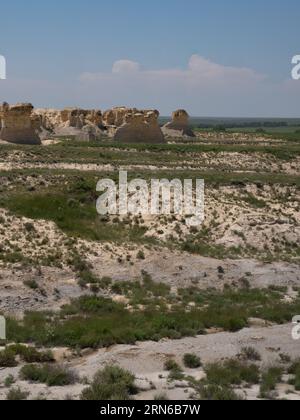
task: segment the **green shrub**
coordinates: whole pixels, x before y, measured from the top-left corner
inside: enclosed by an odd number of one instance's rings
[[[18,364],[15,358],[15,354],[11,351],[9,349],[5,349],[5,350],[0,352],[0,367],[5,368],[10,367],[14,367]]]
[[[294,377],[294,378],[290,380],[290,382],[289,383],[294,386],[296,391],[300,391],[300,361],[295,361],[291,366],[289,369],[289,373],[295,376]]]
[[[272,367],[263,373],[262,378],[262,382],[260,388],[260,398],[265,399],[271,398],[270,397],[270,392],[275,390],[276,389],[276,385],[281,382],[282,378],[283,370],[281,367]]]
[[[168,380],[171,381],[180,381],[184,380],[185,376],[182,371],[177,369],[172,369],[174,370],[171,370],[168,376]]]
[[[208,385],[202,386],[200,392],[200,396],[202,400],[211,401],[231,401],[242,400],[242,397],[238,396],[233,390],[228,387],[214,384],[210,384]]]
[[[172,359],[168,359],[165,363],[164,366],[164,368],[166,371],[170,371],[175,370],[181,371],[181,368],[176,361]]]
[[[154,401],[168,401],[169,399],[169,398],[166,393],[159,393],[154,396]]]
[[[137,259],[141,260],[145,260],[145,253],[141,250],[140,250],[137,255]]]
[[[197,355],[193,354],[185,354],[183,360],[185,367],[192,369],[195,369],[201,367],[202,365],[200,358]]]
[[[245,347],[243,348],[242,348],[240,356],[244,359],[246,360],[253,361],[261,361],[261,356],[257,350],[255,348],[251,347]]]
[[[37,290],[39,287],[38,282],[37,284],[36,280],[27,280],[23,282],[24,285],[29,288],[33,290]]]
[[[300,298],[291,303],[282,302],[283,295],[278,291],[252,289],[250,290],[229,288],[222,292],[214,290],[201,290],[194,288],[179,290],[179,296],[171,296],[169,286],[154,282],[144,273],[143,283],[137,282],[118,283],[111,287],[114,292],[124,294],[129,300],[132,306],[143,304],[146,309],[133,311],[127,309],[125,305],[115,302],[111,299],[98,296],[86,296],[72,300],[71,304],[64,306],[59,313],[30,312],[26,313],[22,322],[8,318],[7,322],[8,340],[21,343],[32,342],[40,346],[63,346],[84,348],[89,347],[95,348],[104,347],[116,344],[133,344],[137,341],[153,340],[158,341],[162,338],[178,339],[187,336],[192,336],[205,333],[207,329],[216,327],[229,331],[237,331],[247,326],[249,318],[254,316],[277,323],[283,323],[289,321],[295,313],[300,313]],[[187,305],[191,302],[195,302],[195,307],[187,311]]]
[[[13,375],[10,375],[6,377],[4,381],[4,383],[5,387],[9,388],[15,383],[15,379]]]
[[[81,400],[99,401],[120,400],[129,400],[132,395],[136,394],[137,390],[134,383],[136,378],[129,372],[117,366],[108,366],[98,372],[97,372],[90,387],[86,388],[81,395]]]
[[[78,378],[76,374],[72,371],[63,366],[57,365],[42,365],[28,364],[23,367],[20,372],[21,378],[29,381],[47,384],[49,386],[62,386],[71,385],[77,382]]]
[[[182,380],[184,377],[184,373],[183,375],[182,369],[175,360],[171,359],[170,359],[165,362],[164,367],[165,370],[170,372],[168,377],[169,381],[173,381]]]
[[[29,393],[27,392],[23,392],[19,387],[17,388],[13,388],[8,392],[6,396],[6,400],[16,401],[27,400]]]
[[[12,345],[8,347],[9,351],[15,354],[15,355],[19,355],[26,363],[47,363],[54,362],[54,358],[53,354],[50,350],[44,351],[39,351],[33,347],[16,344],[17,345]]]
[[[218,363],[210,364],[205,367],[205,371],[207,375],[207,383],[222,386],[236,385],[240,385],[243,383],[250,385],[259,383],[260,376],[258,367],[255,365],[250,365],[239,361],[234,359],[230,359],[222,363]]]

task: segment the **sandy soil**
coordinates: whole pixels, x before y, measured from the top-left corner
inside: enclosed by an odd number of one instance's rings
[[[243,347],[250,346],[256,348],[262,358],[261,369],[280,364],[280,353],[288,354],[293,360],[299,356],[299,342],[292,339],[291,334],[292,324],[278,326],[249,328],[236,333],[220,333],[177,340],[163,340],[159,342],[150,342],[138,343],[134,346],[120,345],[105,349],[77,358],[69,355],[67,359],[63,359],[64,349],[56,349],[55,353],[66,365],[79,373],[81,378],[91,380],[95,372],[108,364],[117,364],[135,374],[137,379],[136,383],[140,390],[135,399],[153,399],[156,394],[163,393],[171,400],[181,399],[185,400],[193,398],[194,392],[186,381],[178,381],[172,382],[168,381],[168,372],[164,371],[164,362],[171,358],[175,360],[181,365],[183,355],[187,353],[193,353],[198,355],[204,363],[210,363],[237,356]],[[80,384],[72,386],[47,388],[49,387],[39,384],[31,384],[17,379],[21,366],[14,368],[0,369],[0,384],[9,375],[13,375],[17,380],[14,386],[20,386],[22,390],[29,391],[31,400],[44,396],[48,399],[65,399],[67,395],[72,395],[76,400],[86,385]],[[285,383],[281,383],[277,388],[278,398],[300,400],[300,392],[285,393],[292,388]],[[257,399],[260,388],[256,386],[249,389],[238,389],[239,393],[248,399]],[[199,380],[205,378],[205,374],[202,368],[194,370],[187,369],[182,366],[185,374]],[[2,384],[0,388],[0,399],[5,398],[7,390]]]

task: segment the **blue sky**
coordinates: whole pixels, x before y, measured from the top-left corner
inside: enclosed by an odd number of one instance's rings
[[[115,105],[157,107],[164,115],[179,107],[186,107],[192,115],[217,116],[300,116],[300,81],[291,81],[291,58],[300,52],[299,32],[300,2],[295,0],[225,0],[180,0],[147,1],[125,0],[104,1],[100,0],[54,0],[50,2],[33,0],[12,0],[1,5],[0,52],[7,59],[7,81],[0,80],[0,101],[32,101],[35,106],[60,107],[71,105],[105,108]]]

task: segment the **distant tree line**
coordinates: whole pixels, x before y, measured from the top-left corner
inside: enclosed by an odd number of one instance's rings
[[[289,127],[289,123],[285,121],[252,121],[250,122],[242,122],[240,123],[228,122],[220,124],[198,124],[194,125],[195,128],[204,129],[217,129],[221,131],[223,129],[246,128],[272,128]],[[293,126],[300,127],[300,124],[293,124]]]

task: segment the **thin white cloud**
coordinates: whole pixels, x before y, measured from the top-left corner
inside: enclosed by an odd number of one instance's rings
[[[128,79],[134,79],[137,83],[141,81],[146,83],[151,82],[169,84],[175,82],[179,84],[199,85],[200,86],[208,83],[212,84],[217,83],[226,85],[228,82],[233,83],[244,83],[246,88],[248,83],[256,83],[265,79],[265,76],[258,73],[251,69],[225,66],[218,64],[198,55],[193,55],[190,59],[187,68],[183,70],[174,68],[153,70],[143,70],[140,64],[134,61],[128,60],[122,60],[116,61],[113,65],[111,73],[106,73],[102,72],[94,73],[86,72],[80,76],[80,80],[86,82],[107,82],[110,80],[113,82],[120,80],[124,81],[124,77]]]
[[[242,97],[246,98],[256,90],[267,77],[251,69],[226,66],[214,62],[198,55],[192,55],[185,69],[176,68],[158,69],[145,69],[137,62],[129,60],[121,60],[114,63],[111,72],[85,73],[80,76],[80,81],[87,90],[93,90],[99,92],[100,100],[109,106],[118,105],[145,107],[154,107],[162,110],[162,114],[169,113],[178,107],[185,107],[193,115],[225,115],[225,110],[233,115],[238,111],[240,112]]]
[[[271,81],[268,77],[250,68],[226,66],[214,62],[198,55],[193,55],[188,62],[186,68],[146,69],[139,63],[126,59],[115,61],[110,72],[88,72],[83,74],[76,80],[62,76],[61,80],[54,81],[50,80],[0,80],[0,98],[11,103],[22,101],[30,101],[36,106],[55,107],[76,106],[105,109],[115,106],[123,106],[159,109],[162,115],[169,115],[174,109],[185,108],[192,115],[198,116],[265,117],[299,117],[300,101],[300,81],[289,80],[276,83]]]
[[[126,73],[126,74],[131,73],[135,73],[139,71],[140,71],[140,64],[136,62],[128,60],[118,60],[113,64],[112,71],[113,74],[117,74]]]

